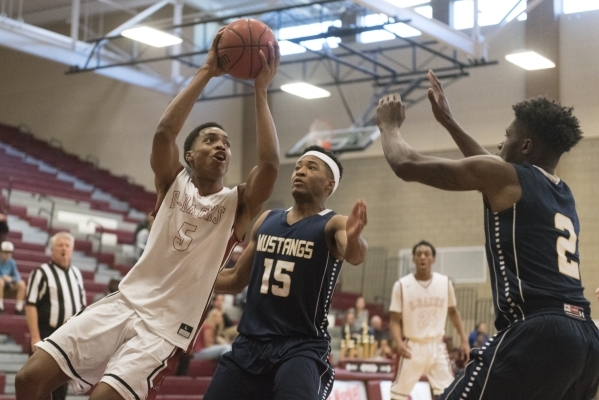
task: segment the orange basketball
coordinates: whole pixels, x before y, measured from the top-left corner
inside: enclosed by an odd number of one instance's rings
[[[218,62],[225,72],[234,77],[243,80],[254,79],[262,69],[262,61],[259,54],[261,49],[269,62],[269,54],[268,41],[272,42],[273,46],[278,47],[276,39],[272,31],[267,25],[260,21],[255,19],[239,19],[229,24],[226,28],[221,37],[217,48]]]

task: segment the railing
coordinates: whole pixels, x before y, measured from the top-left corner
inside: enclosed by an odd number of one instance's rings
[[[96,253],[96,263],[94,271],[96,273],[98,272],[100,263],[100,259],[102,252],[102,239],[104,232],[105,228],[101,225],[89,219],[87,223],[88,225],[92,224],[95,225],[96,233],[86,235],[86,240],[89,240],[90,238],[98,240],[98,249]]]
[[[55,201],[48,197],[48,196],[41,194],[39,194],[39,196],[38,201],[47,200],[50,204],[50,209],[44,208],[39,208],[38,211],[38,216],[45,212],[46,214],[47,212],[49,217],[48,221],[48,225],[47,230],[48,234],[48,238],[46,242],[46,246],[48,245],[51,234],[53,223],[55,207]]]

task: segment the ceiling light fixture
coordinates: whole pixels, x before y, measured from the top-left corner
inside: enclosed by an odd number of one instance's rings
[[[281,86],[281,90],[294,95],[307,99],[314,99],[319,98],[328,97],[332,94],[328,91],[304,82],[298,82],[296,83],[286,84]]]
[[[148,27],[137,27],[122,31],[121,35],[128,38],[141,42],[154,47],[163,47],[170,46],[182,43],[182,39],[173,35]]]
[[[555,67],[555,63],[533,51],[525,51],[523,52],[509,54],[505,56],[506,60],[524,69],[529,70],[535,70],[553,68]]]

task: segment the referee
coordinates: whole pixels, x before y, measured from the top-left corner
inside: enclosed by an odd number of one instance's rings
[[[31,353],[36,351],[35,344],[50,335],[66,322],[69,318],[82,310],[86,305],[86,296],[82,276],[78,268],[70,264],[74,246],[74,238],[69,232],[59,232],[50,239],[51,261],[42,265],[31,273],[28,282],[26,300],[26,316],[31,338]],[[53,400],[65,400],[68,385],[66,383],[54,391],[52,395]]]

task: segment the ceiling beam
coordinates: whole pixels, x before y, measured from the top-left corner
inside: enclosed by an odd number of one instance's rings
[[[85,64],[93,50],[94,45],[80,41],[74,43],[71,37],[63,35],[21,22],[5,18],[0,18],[0,45],[15,50],[71,66]],[[159,76],[144,72],[132,67],[123,66],[95,71],[96,73],[131,84],[170,94],[175,94],[178,88],[169,81]],[[104,49],[100,56],[100,62],[113,64],[124,59],[109,50]]]
[[[23,14],[23,20],[29,24],[38,26],[49,25],[56,23],[62,23],[70,21],[72,12],[72,5],[62,6],[31,12]],[[90,16],[97,15],[101,13],[120,12],[125,11],[132,15],[138,14],[135,8],[142,7],[154,4],[156,0],[123,0],[118,3],[119,7],[112,6],[112,2],[97,1],[85,3],[86,11]]]
[[[407,24],[419,30],[425,34],[433,37],[439,41],[449,45],[475,59],[487,59],[488,55],[487,44],[450,27],[446,24],[434,19],[429,19],[421,15],[410,9],[396,6],[385,0],[352,0],[353,2],[376,12],[385,14],[390,17],[400,20],[410,20]]]

